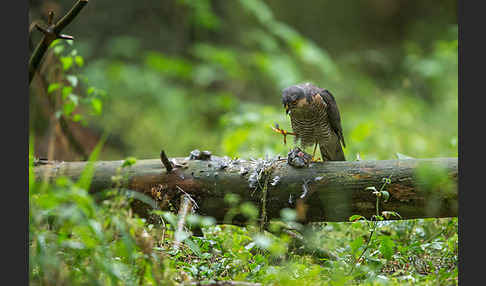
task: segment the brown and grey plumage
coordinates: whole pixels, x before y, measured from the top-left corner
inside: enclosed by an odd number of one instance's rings
[[[333,96],[328,90],[317,87],[309,83],[303,83],[285,88],[282,93],[282,101],[291,119],[291,124],[296,140],[301,142],[302,147],[311,146],[315,144],[319,145],[320,150],[323,161],[345,161],[345,157],[342,148],[345,144],[341,123],[340,114],[335,100]]]

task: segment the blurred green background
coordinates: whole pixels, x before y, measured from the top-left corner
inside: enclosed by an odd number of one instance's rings
[[[287,153],[293,140],[284,145],[281,137],[269,128],[276,121],[284,129],[290,130],[290,124],[280,103],[281,89],[307,80],[329,90],[335,95],[341,114],[348,160],[355,160],[358,154],[363,159],[395,159],[398,153],[417,158],[457,156],[458,118],[457,1],[380,0],[358,1],[295,1],[257,0],[225,1],[221,0],[111,1],[96,1],[92,0],[64,32],[75,37],[75,42],[60,53],[76,50],[82,57],[83,64],[67,66],[63,73],[64,79],[73,74],[82,79],[72,92],[80,96],[93,93],[92,86],[105,92],[92,105],[97,111],[82,124],[70,123],[76,140],[89,151],[104,132],[110,134],[100,159],[121,159],[128,156],[142,158],[157,158],[161,149],[165,149],[169,156],[187,156],[192,149],[211,150],[213,154],[247,158]],[[46,156],[48,147],[49,119],[37,100],[47,87],[34,82],[31,86],[30,130],[36,135],[36,156]],[[30,0],[30,21],[45,20],[49,9],[62,16],[75,1],[38,1]],[[59,147],[54,150],[54,159],[67,160],[80,159],[80,154],[65,152]],[[32,38],[35,44],[40,38],[34,31]],[[65,95],[74,102],[77,96]]]

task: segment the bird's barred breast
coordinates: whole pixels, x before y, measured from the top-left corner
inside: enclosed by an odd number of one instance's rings
[[[293,110],[291,113],[291,123],[293,131],[296,133],[296,139],[300,140],[303,146],[309,146],[314,144],[317,142],[323,143],[329,140],[331,130],[327,116],[326,106],[322,104],[311,104],[308,108],[297,110]]]

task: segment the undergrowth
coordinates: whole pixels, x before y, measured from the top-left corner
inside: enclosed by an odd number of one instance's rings
[[[29,276],[31,285],[176,285],[184,282],[222,280],[257,282],[270,285],[395,285],[404,283],[422,285],[457,285],[457,218],[386,221],[382,219],[394,214],[379,212],[379,203],[386,198],[386,188],[370,189],[377,197],[377,215],[368,220],[356,214],[349,219],[355,222],[339,223],[318,223],[304,226],[295,222],[296,213],[289,209],[282,210],[280,221],[285,225],[290,225],[304,236],[305,245],[294,245],[292,236],[271,225],[266,231],[260,231],[257,207],[249,203],[241,203],[236,195],[228,195],[226,201],[232,208],[232,215],[241,214],[249,218],[250,224],[244,227],[228,225],[217,225],[211,217],[189,216],[187,225],[191,227],[200,226],[205,234],[201,237],[192,236],[189,229],[181,234],[175,233],[176,216],[168,212],[154,211],[164,223],[155,225],[133,214],[129,199],[113,190],[107,191],[111,196],[97,199],[87,192],[92,171],[87,168],[79,182],[73,182],[66,178],[59,178],[51,184],[34,178],[32,154],[30,158],[29,225]],[[183,243],[177,251],[173,246],[175,235],[181,235]],[[318,250],[332,252],[336,259],[319,257]]]

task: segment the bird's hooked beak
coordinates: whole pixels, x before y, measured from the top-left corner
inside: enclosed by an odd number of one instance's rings
[[[285,109],[287,116],[289,114],[290,110],[288,104],[284,104]]]

